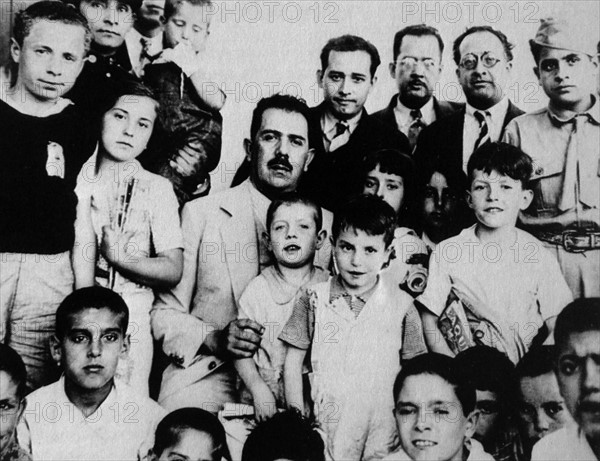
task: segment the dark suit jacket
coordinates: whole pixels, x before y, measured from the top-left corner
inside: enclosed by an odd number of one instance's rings
[[[361,191],[362,187],[362,178],[365,173],[362,169],[362,162],[366,153],[386,148],[398,149],[407,153],[410,149],[408,139],[400,132],[368,115],[364,109],[358,125],[352,133],[348,142],[334,151],[326,152],[324,145],[320,121],[325,108],[324,103],[311,109],[311,117],[309,129],[310,137],[310,146],[315,149],[315,156],[307,171],[303,176],[299,188],[300,192],[312,198],[324,208],[334,211],[350,196]]]
[[[395,94],[390,101],[387,107],[372,114],[372,117],[386,124],[397,128],[396,118],[394,112],[398,99],[399,94]],[[446,101],[439,101],[434,96],[433,100],[435,116],[437,121],[450,115],[458,111],[464,107],[464,103],[458,103]]]
[[[438,120],[422,130],[419,136],[414,156],[419,174],[426,172],[437,166],[443,171],[462,171],[463,147],[463,131],[466,109],[464,108],[442,120]],[[525,113],[509,101],[508,109],[503,124],[503,132],[510,120]]]

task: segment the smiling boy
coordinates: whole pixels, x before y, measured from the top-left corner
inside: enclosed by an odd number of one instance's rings
[[[56,314],[56,333],[52,340],[53,357],[62,367],[64,374],[56,383],[41,388],[29,395],[23,423],[18,428],[19,442],[31,453],[33,460],[80,461],[86,460],[107,461],[137,460],[140,453],[144,454],[152,447],[155,427],[166,412],[150,399],[140,396],[131,388],[113,379],[119,359],[127,355],[130,344],[126,331],[129,314],[127,306],[120,296],[106,288],[91,287],[75,291],[62,302]]]
[[[533,167],[530,157],[515,147],[502,143],[488,143],[477,150],[469,160],[468,171],[470,186],[468,193],[468,204],[473,210],[478,223],[462,231],[458,236],[441,242],[430,258],[428,286],[417,300],[420,305],[427,342],[432,351],[454,355],[446,343],[438,337],[438,317],[457,299],[469,322],[465,345],[482,344],[497,348],[515,363],[526,353],[539,330],[545,325],[551,334],[555,318],[565,304],[572,300],[572,295],[561,273],[555,258],[545,250],[539,241],[529,234],[515,227],[519,211],[527,208],[533,196],[528,186]]]

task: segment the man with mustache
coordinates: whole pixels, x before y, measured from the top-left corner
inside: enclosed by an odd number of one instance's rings
[[[397,149],[406,152],[410,150],[407,138],[395,129],[369,116],[364,106],[376,80],[375,74],[380,62],[378,51],[371,43],[360,37],[349,35],[345,35],[328,41],[321,53],[321,69],[317,71],[318,84],[323,90],[324,102],[311,110],[311,134],[315,137],[311,144],[315,150],[315,157],[301,183],[301,190],[322,206],[333,211],[349,196],[360,191],[362,187],[362,159],[367,152],[387,148]]]
[[[294,190],[313,158],[314,152],[309,143],[308,128],[309,110],[305,103],[291,96],[275,95],[259,102],[253,113],[249,139],[245,140],[246,157],[250,167],[250,177],[237,187],[187,203],[182,210],[182,224],[184,240],[184,268],[181,282],[173,289],[159,293],[152,312],[153,333],[171,362],[163,374],[159,403],[170,411],[177,408],[195,406],[214,412],[219,411],[225,403],[235,401],[235,374],[232,359],[252,357],[257,349],[265,327],[249,319],[237,320],[237,303],[248,283],[273,261],[266,244],[261,238],[266,229],[267,209],[272,200]],[[325,245],[316,253],[315,264],[328,268],[331,250],[330,245]],[[330,230],[332,221],[331,213],[323,212],[323,229]]]
[[[409,139],[413,151],[419,133],[426,126],[437,120],[452,114],[461,108],[462,104],[452,102],[440,101],[433,96],[435,86],[438,82],[443,67],[441,63],[444,46],[441,36],[436,28],[423,24],[407,26],[395,34],[393,48],[393,60],[389,65],[390,76],[396,81],[398,93],[394,95],[387,107],[373,114],[374,118],[395,127]]]
[[[421,132],[415,153],[415,159],[421,170],[440,164],[452,170],[465,171],[469,159],[475,149],[486,143],[499,141],[508,122],[524,112],[515,106],[506,96],[506,88],[510,79],[513,55],[512,50],[513,46],[502,32],[487,26],[476,26],[468,29],[455,40],[453,46],[454,61],[458,65],[456,72],[467,101],[465,108],[446,118],[435,122]]]
[[[600,460],[600,298],[580,298],[567,306],[558,316],[554,332],[555,338],[555,370],[560,390],[566,405],[577,424],[564,427],[542,438],[533,448],[531,461],[589,461]]]

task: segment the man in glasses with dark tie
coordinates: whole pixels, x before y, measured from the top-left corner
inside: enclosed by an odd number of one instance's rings
[[[459,103],[438,100],[434,95],[434,91],[439,80],[443,66],[441,64],[444,45],[443,41],[437,29],[423,24],[407,26],[395,34],[393,46],[393,60],[389,65],[390,74],[397,84],[398,93],[394,95],[386,108],[374,113],[373,117],[396,128],[408,137],[412,149],[414,150],[419,133],[426,126],[459,110],[464,105]]]
[[[513,55],[512,50],[513,46],[502,32],[487,26],[476,26],[468,29],[456,39],[453,45],[453,57],[457,67],[456,74],[467,100],[465,108],[454,114],[433,124],[422,131],[415,155],[417,164],[434,165],[439,163],[453,170],[460,169],[465,170],[469,158],[477,148],[488,142],[496,142],[501,139],[504,130],[509,121],[524,113],[507,98],[506,90],[510,81]]]
[[[532,157],[537,167],[534,173],[534,198],[532,206],[521,215],[521,221],[528,231],[544,242],[545,246],[557,256],[566,280],[575,297],[600,297],[600,187],[600,107],[597,94],[598,61],[596,54],[598,32],[573,26],[562,20],[549,18],[542,20],[540,27],[530,46],[535,62],[534,72],[549,99],[548,106],[518,118],[508,125],[504,140],[517,146]]]

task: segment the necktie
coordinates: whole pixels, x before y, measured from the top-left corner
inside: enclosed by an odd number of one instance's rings
[[[578,134],[582,129],[587,117],[587,114],[579,114],[569,121],[573,125],[567,148],[563,178],[563,183],[561,195],[559,203],[559,210],[564,211],[574,208],[579,205],[580,200],[579,179],[580,172],[579,170],[578,147]]]
[[[411,147],[411,151],[414,151],[420,131],[426,126],[422,119],[422,114],[420,110],[411,110],[410,114],[412,121],[409,127],[408,133],[408,137]]]
[[[491,141],[489,132],[489,128],[486,119],[486,114],[489,118],[490,115],[489,112],[475,111],[474,116],[479,123],[480,129],[478,138],[474,146],[473,152],[475,152],[478,148]]]
[[[348,122],[337,122],[335,126],[336,130],[330,144],[329,149],[330,152],[335,150],[343,145],[348,141],[349,127]]]
[[[142,45],[142,48],[140,56],[140,63],[139,72],[140,76],[143,75],[143,70],[146,65],[152,61],[154,57],[150,53],[151,40],[147,38],[143,37],[139,40]]]
[[[348,128],[348,124],[345,122],[337,122],[336,125],[336,130],[335,134],[333,138],[334,139],[344,134]]]

